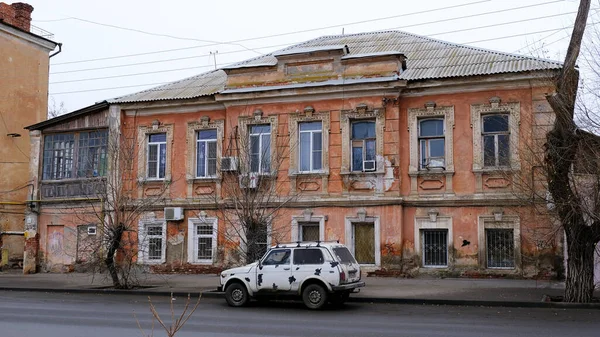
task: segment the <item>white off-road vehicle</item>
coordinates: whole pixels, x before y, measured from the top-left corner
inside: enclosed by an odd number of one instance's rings
[[[225,292],[225,296],[228,304],[235,307],[246,305],[251,298],[267,298],[271,296],[292,295],[296,297],[301,297],[305,305],[311,309],[318,309],[324,306],[328,301],[336,305],[342,305],[348,298],[350,293],[366,285],[361,280],[360,267],[348,249],[343,245],[336,242],[298,242],[294,243],[279,244],[270,248],[260,260],[248,265],[223,271],[220,276],[220,290]]]

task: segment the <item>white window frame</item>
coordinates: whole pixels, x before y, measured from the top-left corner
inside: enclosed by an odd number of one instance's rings
[[[167,224],[165,220],[144,220],[139,222],[138,233],[138,261],[143,264],[160,264],[165,263],[166,259],[166,240]],[[152,225],[161,226],[162,230],[161,240],[162,238],[161,247],[161,259],[148,259],[148,246],[147,239],[157,237],[159,236],[148,236],[146,233],[146,227],[149,226],[154,226]]]
[[[219,158],[217,149],[218,129],[203,129],[196,131],[196,149],[195,154],[196,158],[195,163],[196,164],[194,168],[196,178],[213,178],[217,176],[217,172],[219,165],[217,165]],[[215,175],[208,175],[209,170],[208,167],[209,160],[208,153],[209,153],[208,149],[209,143],[214,143],[215,149]],[[204,160],[205,168],[205,175],[203,176],[198,175],[198,153],[201,143],[204,143],[205,149],[205,156]],[[215,139],[199,139],[200,133],[205,131],[215,131]]]
[[[438,216],[436,212],[430,212],[436,215],[422,216],[416,216],[414,219],[414,241],[415,253],[420,256],[420,266],[427,269],[446,269],[452,266],[454,258],[453,257],[453,224],[452,217],[446,216]],[[447,229],[447,266],[424,266],[423,262],[424,260],[424,254],[422,244],[422,231],[429,229]]]
[[[446,139],[445,135],[446,133],[446,127],[444,122],[444,118],[437,118],[423,118],[418,120],[418,126],[419,160],[419,170],[441,169],[445,169],[446,161],[446,151],[445,147]],[[439,160],[440,158],[443,162],[441,166],[432,166],[424,165],[425,159],[429,160],[432,158],[430,155],[430,140],[444,140],[444,157],[434,157]],[[421,124],[427,121],[441,121],[443,129],[442,135],[430,136],[421,136]],[[425,151],[428,153],[423,153],[423,143],[425,143]]]
[[[188,233],[187,256],[187,262],[191,264],[213,264],[216,257],[218,242],[217,243],[218,235],[218,218],[214,217],[208,217],[204,218],[192,218],[188,219]],[[198,237],[210,237],[212,240],[212,253],[210,259],[198,259]],[[197,235],[197,226],[202,224],[212,224],[213,231],[212,234],[205,234]]]
[[[165,180],[167,175],[167,160],[168,156],[167,141],[168,136],[167,133],[151,133],[147,135],[146,158],[146,178],[149,180]],[[151,177],[149,173],[150,169],[149,156],[151,147],[157,147],[156,177]],[[161,150],[161,149],[162,146],[164,146],[164,150],[165,155],[164,162],[165,163],[164,176],[160,177]],[[154,135],[158,135],[160,134],[164,134],[165,138],[165,141],[150,141],[150,137]]]
[[[301,241],[301,229],[302,223],[318,223],[319,227],[319,241],[325,241],[325,216],[318,216],[312,215],[312,211],[308,216],[303,215],[299,216],[292,216],[291,227],[291,242]]]
[[[325,152],[323,149],[323,125],[322,121],[305,121],[298,123],[298,128],[299,132],[298,139],[298,144],[300,148],[298,152],[298,169],[300,173],[306,173],[321,172],[323,169],[323,156]],[[302,154],[302,144],[300,140],[303,133],[307,133],[310,135],[309,152],[309,170],[305,171],[301,170]],[[318,134],[316,133],[320,134],[321,142],[321,168],[314,168],[313,157],[314,152],[315,152],[313,140],[314,138],[314,134]],[[316,123],[316,122],[320,123],[320,130],[311,130],[301,131],[301,125],[307,123]]]
[[[248,126],[248,144],[250,157],[249,160],[250,167],[249,168],[249,172],[261,174],[270,174],[272,169],[272,155],[273,149],[270,148],[269,155],[269,166],[268,168],[269,172],[265,172],[263,166],[264,165],[263,160],[264,149],[263,148],[263,136],[269,134],[269,146],[271,147],[273,143],[271,138],[273,137],[271,124],[265,123],[267,124],[254,124]],[[251,138],[254,136],[258,136],[259,141],[258,166],[258,171],[252,171],[252,159]],[[252,128],[259,126],[269,126],[269,133],[260,132],[258,133],[252,133]]]

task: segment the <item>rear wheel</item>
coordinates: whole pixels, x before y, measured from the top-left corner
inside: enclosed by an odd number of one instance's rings
[[[348,300],[350,293],[346,291],[346,292],[335,293],[330,295],[330,302],[335,306],[341,306]]]
[[[303,289],[302,295],[303,301],[306,307],[310,309],[319,309],[323,307],[327,301],[327,292],[324,287],[318,284],[310,284]]]
[[[228,304],[233,307],[239,307],[243,306],[247,304],[249,300],[249,296],[245,286],[238,282],[234,282],[227,287],[225,293],[225,297]]]

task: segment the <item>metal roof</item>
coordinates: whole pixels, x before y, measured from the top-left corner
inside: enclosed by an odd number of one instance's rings
[[[325,36],[288,47],[275,52],[230,65],[223,69],[230,69],[260,66],[273,66],[277,64],[276,55],[286,55],[301,52],[333,49],[331,47],[348,46],[350,52],[344,58],[402,53],[407,57],[406,70],[401,73],[399,79],[409,81],[520,72],[543,70],[553,70],[562,68],[561,62],[501,52],[457,44],[399,31],[382,31],[345,35]],[[213,94],[224,91],[227,77],[223,70],[215,70],[175,82],[110,100],[110,103],[138,102],[160,100],[189,99]]]

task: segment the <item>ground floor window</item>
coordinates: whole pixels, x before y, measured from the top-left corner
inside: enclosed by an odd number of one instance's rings
[[[448,261],[448,231],[445,229],[426,229],[421,231],[422,233],[422,246],[423,266],[428,267],[447,267]]]
[[[201,219],[188,219],[188,263],[203,263],[212,264],[215,257],[217,245],[218,218],[205,218]]]
[[[375,236],[374,223],[354,223],[353,226],[355,257],[359,264],[375,264]]]
[[[488,268],[515,268],[515,261],[514,236],[513,229],[486,229],[486,259]]]
[[[166,222],[162,221],[150,221],[148,222],[141,222],[139,227],[138,236],[138,257],[141,263],[165,263],[166,243]]]
[[[320,230],[318,222],[299,222],[298,225],[299,228],[298,233],[298,237],[299,241],[320,241]]]

